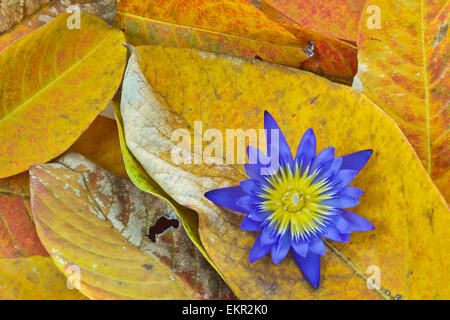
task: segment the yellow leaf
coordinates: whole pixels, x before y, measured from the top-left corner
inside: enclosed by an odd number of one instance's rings
[[[43,163],[57,156],[69,148],[112,98],[120,83],[125,62],[126,50],[119,44],[125,40],[121,32],[110,27],[103,21],[93,16],[85,14],[81,16],[80,29],[68,29],[66,24],[69,14],[61,14],[60,16],[40,29],[10,46],[0,54],[0,133],[0,177],[10,176],[28,169],[30,164]]]
[[[135,45],[144,45],[155,44],[174,47],[189,47],[208,51],[252,58],[257,57],[264,60],[296,67],[311,56],[309,39],[298,39],[276,23],[272,21],[256,8],[245,0],[149,0],[145,1],[135,0],[124,0],[118,2],[118,8],[116,22],[119,28],[123,28],[128,43]]]
[[[408,299],[450,297],[450,217],[446,203],[432,183],[413,150],[395,123],[375,105],[352,88],[334,83],[309,73],[260,61],[242,59],[185,49],[167,48],[149,46],[132,49],[122,88],[121,110],[127,146],[155,182],[178,202],[198,212],[200,237],[207,252],[238,297],[250,299],[390,299],[396,297]],[[176,164],[170,154],[179,141],[172,141],[171,136],[175,129],[185,129],[192,133],[195,121],[202,121],[203,130],[218,128],[225,138],[226,129],[263,129],[263,110],[267,110],[277,119],[291,147],[296,147],[301,136],[307,128],[314,128],[318,142],[318,151],[328,146],[335,146],[338,156],[369,148],[374,149],[373,157],[353,183],[365,191],[355,212],[375,224],[375,231],[352,234],[352,242],[343,244],[327,242],[327,254],[322,259],[322,284],[316,292],[304,279],[291,257],[274,266],[269,256],[250,264],[248,255],[257,234],[243,231],[239,228],[243,215],[215,205],[202,196],[209,190],[237,184],[246,177],[242,165],[196,164]],[[370,290],[366,282],[374,265],[381,273],[381,289]]]
[[[138,189],[127,180],[113,175],[76,153],[69,152],[52,163],[34,166],[30,170],[31,201],[38,235],[57,266],[75,284],[78,277],[81,292],[92,299],[225,299],[233,298],[233,294],[215,271],[196,249],[187,236],[172,208],[166,203]]]
[[[112,23],[115,16],[116,4],[116,0],[36,0],[18,1],[15,0],[11,1],[3,1],[0,5],[0,52],[4,50],[7,46],[49,22],[63,12],[76,12],[72,6],[77,6],[81,12],[93,14],[110,23]]]
[[[450,200],[450,177],[449,104],[450,80],[448,73],[448,65],[450,57],[448,30],[449,12],[448,2],[432,0],[366,1],[360,24],[360,31],[358,41],[358,71],[352,86],[362,92],[395,120],[411,143],[429,174],[446,199]]]
[[[78,290],[74,289],[69,289],[66,283],[66,279],[55,266],[49,257],[32,256],[32,257],[9,259],[0,259],[0,300],[80,300],[87,299],[80,294]]]

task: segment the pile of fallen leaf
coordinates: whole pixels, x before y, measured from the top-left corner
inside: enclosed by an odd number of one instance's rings
[[[0,1],[0,298],[11,299],[277,299],[450,299],[450,215],[446,201],[450,198],[449,177],[449,63],[448,3],[435,0],[264,0],[251,3],[244,0],[35,0],[27,1]],[[250,265],[248,255],[256,235],[239,229],[242,215],[216,206],[203,197],[205,191],[236,184],[244,178],[242,165],[177,164],[171,160],[171,133],[178,128],[192,131],[194,121],[202,121],[204,129],[262,128],[263,110],[268,110],[278,121],[290,145],[296,146],[303,132],[310,127],[316,132],[319,150],[332,144],[340,155],[371,148],[375,154],[355,183],[366,192],[355,212],[374,223],[376,230],[352,235],[352,243],[328,243],[327,255],[322,258],[322,278],[320,290],[313,290],[290,258],[275,266],[268,256]],[[373,265],[379,267],[382,287],[370,289],[367,284]],[[73,28],[78,10],[80,28]]]

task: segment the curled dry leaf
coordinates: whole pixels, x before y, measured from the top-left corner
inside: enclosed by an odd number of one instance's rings
[[[31,215],[28,187],[28,173],[23,173],[18,175],[0,180],[0,300],[9,299],[83,299],[82,295],[76,290],[69,290],[66,285],[66,280],[53,263],[39,240]]]
[[[276,21],[291,23],[296,23],[303,27],[319,32],[331,37],[351,41],[356,41],[358,30],[358,24],[363,8],[365,0],[342,0],[338,1],[320,0],[261,0],[261,10],[268,16]]]
[[[450,276],[448,272],[450,260],[450,216],[445,202],[431,181],[408,142],[394,122],[365,97],[349,87],[340,85],[306,72],[255,60],[248,60],[201,52],[191,49],[164,48],[156,46],[132,48],[122,88],[121,110],[127,146],[152,178],[179,203],[195,210],[199,215],[199,231],[204,247],[238,298],[295,299],[335,299],[450,298]],[[318,151],[329,145],[335,146],[338,154],[346,154],[359,150],[373,148],[374,156],[355,180],[355,184],[366,192],[354,211],[375,224],[375,231],[352,234],[352,242],[343,244],[327,242],[328,252],[322,259],[322,284],[317,292],[306,282],[292,259],[286,259],[275,266],[268,256],[250,265],[248,255],[257,234],[243,231],[239,228],[243,215],[216,206],[203,197],[204,193],[212,189],[238,184],[245,176],[242,165],[198,164],[176,164],[171,157],[172,149],[180,142],[170,140],[174,130],[182,128],[192,133],[193,121],[202,121],[203,129],[218,128],[225,137],[225,129],[263,129],[263,112],[266,108],[277,120],[290,145],[297,145],[301,134],[309,127],[314,128],[318,142]],[[381,289],[369,290],[366,283],[370,266],[379,266],[381,275]]]
[[[317,32],[306,29],[300,26],[285,23],[278,24],[283,27],[294,35],[300,39],[310,39],[314,44],[314,55],[300,64],[299,68],[319,75],[333,81],[351,85],[354,77],[357,71],[357,49],[352,45],[340,40],[332,38]]]
[[[367,16],[361,17],[358,44],[358,71],[352,86],[362,92],[395,120],[408,138],[431,177],[446,199],[450,200],[450,178],[449,105],[450,77],[448,75],[448,64],[450,57],[450,41],[447,32],[450,12],[448,2],[431,0],[427,1],[404,0],[400,1],[366,1],[365,7],[376,5],[381,9],[380,28],[367,28]]]
[[[181,219],[184,229],[191,240],[207,260],[216,270],[220,274],[219,270],[208,255],[201,241],[198,229],[198,216],[196,212],[188,208],[182,206],[178,203],[157,184],[148,174],[142,166],[133,155],[126,144],[123,127],[123,121],[120,112],[119,102],[114,100],[113,103],[116,120],[119,133],[120,143],[120,147],[122,151],[124,164],[129,178],[137,187],[144,191],[152,194],[171,205],[175,212]]]
[[[171,206],[155,197],[139,190],[129,181],[111,174],[75,152],[69,152],[52,163],[34,166],[30,170],[31,202],[38,233],[41,240],[56,264],[65,275],[70,276],[75,265],[80,269],[80,291],[91,299],[189,299],[228,299],[234,296],[217,273],[208,263],[188,238]]]
[[[26,1],[4,1],[0,2],[0,52],[12,43],[49,22],[61,13],[68,12],[76,12],[72,7],[77,6],[80,12],[93,14],[109,23],[113,22],[116,10],[116,0],[28,0]]]
[[[43,163],[57,156],[69,148],[112,98],[121,81],[126,58],[126,49],[119,44],[124,41],[123,35],[120,31],[112,29],[107,23],[91,15],[81,14],[81,29],[68,29],[66,25],[68,14],[63,14],[40,29],[10,46],[0,54],[0,133],[0,177],[7,177],[27,170],[30,164]]]
[[[187,0],[183,1],[175,0],[123,0],[118,3],[117,16],[117,25],[124,30],[127,42],[134,45],[152,45],[156,44],[173,47],[182,47],[195,48],[208,51],[252,58],[256,57],[268,61],[296,67],[311,56],[309,39],[298,39],[271,20],[246,0]]]

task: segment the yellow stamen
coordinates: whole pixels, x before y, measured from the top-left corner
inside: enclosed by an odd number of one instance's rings
[[[270,224],[281,234],[285,232],[289,226],[293,236],[303,237],[312,235],[323,229],[324,223],[332,213],[330,212],[329,207],[320,203],[320,202],[331,198],[327,193],[330,189],[325,180],[320,180],[314,183],[313,182],[318,173],[310,173],[309,167],[301,174],[300,168],[296,168],[294,174],[290,169],[285,167],[268,179],[269,186],[265,187],[261,197],[267,200],[262,203],[263,210],[272,212],[268,218]]]

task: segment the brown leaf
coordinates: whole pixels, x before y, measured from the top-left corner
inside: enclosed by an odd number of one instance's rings
[[[140,190],[127,180],[113,175],[76,153],[69,152],[54,163],[35,166],[30,170],[33,213],[40,238],[61,271],[70,277],[70,268],[76,264],[81,270],[81,286],[80,291],[90,298],[101,299],[127,299],[131,298],[144,299],[228,299],[234,296],[216,272],[203,257],[188,238],[171,206],[155,197]]]

